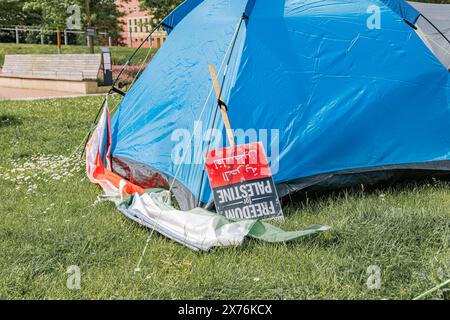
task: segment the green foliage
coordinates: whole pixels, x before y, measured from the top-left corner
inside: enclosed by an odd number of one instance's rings
[[[17,0],[1,0],[2,9],[0,11],[0,25],[29,25],[40,26],[47,30],[59,29],[64,30],[67,26],[67,19],[72,13],[68,12],[68,8],[73,5],[78,5],[81,10],[81,21],[82,29],[85,29],[89,23],[99,30],[108,32],[113,38],[118,39],[121,27],[121,23],[118,19],[123,15],[117,8],[114,0],[102,0],[98,1],[84,0],[29,0],[25,1]]]
[[[23,7],[23,12],[39,12],[41,15],[41,24],[44,28],[64,30],[66,25],[67,11],[66,13],[67,8],[71,5],[72,0],[29,0],[31,1],[26,1]]]
[[[17,0],[0,0],[1,7],[0,14],[0,25],[7,25],[24,23],[26,20],[26,14],[22,10],[23,5],[23,1]]]
[[[279,225],[287,230],[294,230],[315,223],[330,224],[334,229],[317,237],[307,238],[292,243],[275,245],[247,239],[242,247],[215,249],[208,253],[196,253],[156,233],[151,236],[148,248],[140,266],[141,272],[134,273],[150,231],[120,214],[112,203],[95,201],[102,191],[86,179],[81,160],[71,160],[66,167],[61,165],[60,156],[68,156],[80,145],[103,97],[83,97],[74,99],[59,99],[28,101],[0,101],[0,217],[0,299],[251,299],[410,299],[450,278],[450,184],[436,182],[426,185],[413,185],[368,192],[345,192],[285,206],[286,220]],[[66,287],[68,266],[77,265],[81,270],[81,290],[70,290]],[[381,268],[381,288],[369,290],[367,268],[375,264]],[[65,178],[50,176],[47,182],[39,178],[45,177],[43,171],[50,168],[57,173],[75,171]],[[428,298],[443,299],[442,290],[433,293]],[[24,163],[41,165],[24,167]]]
[[[143,0],[142,5],[142,7],[146,9],[151,10],[154,16],[155,20],[159,22],[160,21],[164,18],[174,9],[181,3],[184,1],[182,0]]]

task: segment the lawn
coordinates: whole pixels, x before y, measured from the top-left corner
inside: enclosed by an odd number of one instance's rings
[[[113,204],[96,200],[102,191],[86,179],[82,161],[70,155],[80,144],[102,97],[83,98],[10,102],[0,101],[0,299],[152,299],[171,298],[314,299],[410,299],[450,278],[450,184],[435,181],[429,184],[405,186],[387,190],[347,192],[290,205],[285,208],[286,218],[281,227],[288,230],[298,229],[313,223],[329,224],[334,228],[326,233],[284,245],[248,240],[240,247],[215,249],[207,253],[196,253],[157,234],[153,234],[140,266],[141,272],[134,272],[150,232],[121,215]],[[81,290],[67,289],[68,267],[78,265],[81,271]],[[381,273],[379,290],[367,285],[369,266],[378,266]],[[438,290],[427,298],[443,299],[447,294]]]
[[[57,49],[56,45],[19,44],[0,43],[0,66],[2,66],[4,62],[4,56],[8,54],[57,54]],[[115,46],[111,48],[112,54],[113,64],[118,65],[123,65],[136,48],[122,47]],[[88,49],[86,46],[71,45],[67,46],[62,46],[62,54],[75,54],[88,53]],[[133,65],[140,65],[147,54],[148,50],[146,49],[141,49],[137,54],[131,63]],[[96,53],[100,53],[100,47],[96,46],[95,51]]]

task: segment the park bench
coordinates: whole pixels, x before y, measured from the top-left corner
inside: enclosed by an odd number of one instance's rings
[[[63,54],[59,55],[6,55],[0,78],[0,87],[10,87],[28,89],[35,89],[59,91],[78,93],[95,93],[99,92],[98,83],[99,71],[102,64],[102,59],[101,54]]]

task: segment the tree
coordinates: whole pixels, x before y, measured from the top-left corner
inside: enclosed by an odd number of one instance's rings
[[[181,3],[184,1],[182,0],[144,0],[141,5],[143,9],[146,9],[151,11],[154,16],[154,19],[158,22],[159,22],[164,18],[174,9]]]
[[[24,1],[20,0],[1,0],[0,21],[0,25],[6,26],[19,25],[29,25],[37,21],[37,17],[33,12],[28,14],[23,11]]]
[[[11,27],[19,25],[28,26],[36,26],[40,25],[40,19],[39,15],[34,12],[25,13],[23,10],[24,0],[0,0],[1,7],[0,12],[0,26]],[[15,41],[15,33],[8,31],[0,31],[0,42],[8,42]]]
[[[96,27],[98,30],[103,31],[108,33],[108,35],[115,39],[119,39],[120,35],[123,25],[119,18],[124,15],[117,7],[114,0],[92,0],[91,3],[91,17],[90,17],[92,26]]]
[[[68,16],[66,10],[70,6],[72,1],[66,0],[29,0],[31,1],[26,1],[23,7],[23,11],[28,14],[34,12],[39,12],[41,17],[40,25],[45,29],[65,29],[66,23],[66,17]]]
[[[62,30],[66,29],[67,18],[72,14],[66,10],[71,6],[77,5],[81,8],[81,24],[84,29],[89,25],[91,25],[99,30],[108,32],[112,36],[116,36],[121,27],[119,19],[123,14],[117,9],[114,0],[98,0],[94,1],[78,0],[29,0],[25,2],[23,8],[26,13],[36,12],[40,12],[41,18],[40,25],[48,29],[58,29]]]

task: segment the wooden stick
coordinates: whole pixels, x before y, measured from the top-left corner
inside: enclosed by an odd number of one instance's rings
[[[220,106],[222,116],[226,129],[226,131],[228,139],[230,146],[234,146],[235,145],[234,141],[234,137],[226,109],[225,106]],[[210,73],[212,78],[215,91],[217,98],[217,99],[221,100],[223,98],[220,96],[221,92],[220,88],[214,68],[215,67],[211,64],[209,65]]]

